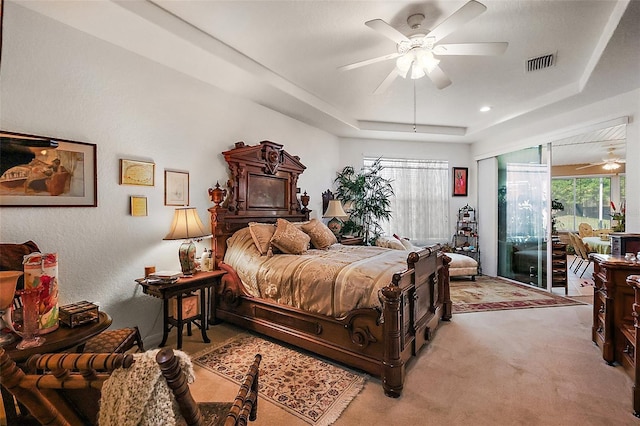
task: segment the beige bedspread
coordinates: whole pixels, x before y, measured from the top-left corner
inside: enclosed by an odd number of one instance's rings
[[[276,254],[271,257],[261,256],[255,245],[247,227],[235,233],[228,241],[224,261],[235,269],[250,294],[311,312],[331,316],[338,318],[353,309],[380,306],[378,290],[390,283],[393,273],[405,270],[408,252],[377,247],[332,245],[328,250],[320,250],[312,249],[301,255]]]

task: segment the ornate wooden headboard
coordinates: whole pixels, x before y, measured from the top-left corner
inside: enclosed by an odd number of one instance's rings
[[[277,218],[283,218],[292,221],[303,221],[309,219],[308,196],[304,196],[305,204],[302,208],[297,196],[299,190],[297,186],[298,178],[306,168],[300,161],[299,156],[292,156],[284,150],[282,145],[269,141],[263,141],[255,145],[247,145],[243,142],[237,142],[234,148],[222,153],[229,166],[230,177],[225,190],[218,186],[209,189],[209,194],[215,205],[209,209],[213,236],[212,248],[215,254],[216,267],[223,258],[226,247],[226,240],[236,231],[247,226],[249,222],[276,222]]]

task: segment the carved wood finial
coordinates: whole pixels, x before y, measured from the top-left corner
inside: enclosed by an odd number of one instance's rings
[[[210,197],[212,201],[216,206],[217,208],[223,202],[227,194],[226,190],[220,188],[219,182],[216,182],[215,188],[209,188],[208,192]]]

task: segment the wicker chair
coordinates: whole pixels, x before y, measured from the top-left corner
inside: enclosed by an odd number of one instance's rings
[[[44,370],[42,374],[25,373],[0,347],[0,382],[29,412],[39,423],[47,425],[96,425],[99,406],[100,390],[104,382],[116,368],[128,368],[133,362],[133,356],[129,354],[81,354],[69,353],[34,355],[27,361],[28,371]],[[17,424],[28,424],[30,418],[27,416]]]
[[[129,368],[135,362],[133,354],[113,354],[68,353],[33,355],[26,363],[29,372],[23,371],[0,347],[0,384],[16,397],[17,401],[27,408],[33,418],[42,424],[63,426],[74,425],[97,425],[100,398],[103,385],[116,368]],[[249,369],[234,401],[218,403],[196,403],[191,396],[187,383],[173,350],[166,348],[156,353],[156,361],[179,406],[185,425],[246,425],[247,421],[256,419],[259,366],[261,356],[257,354]],[[21,420],[19,424],[30,424],[27,419]]]
[[[586,264],[580,275],[580,279],[588,267],[592,260],[589,256],[590,251],[587,245],[583,241],[580,236],[570,233],[570,235],[573,239],[573,243],[576,254],[579,258],[579,262],[577,266],[574,270],[574,273],[577,274],[583,264],[587,263]]]
[[[581,238],[594,236],[594,231],[592,227],[592,226],[587,223],[580,223],[578,228],[579,232],[579,237]]]
[[[189,426],[220,425],[228,426],[239,425],[246,425],[248,421],[254,421],[257,417],[258,390],[259,365],[261,361],[261,355],[257,354],[247,373],[234,402],[204,402],[196,403],[191,396],[185,375],[181,373],[177,357],[176,358],[171,348],[164,348],[157,353],[156,360],[162,372],[174,394],[182,415]]]

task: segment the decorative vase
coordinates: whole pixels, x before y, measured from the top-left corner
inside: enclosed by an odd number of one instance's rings
[[[57,329],[59,313],[58,308],[58,264],[57,253],[32,253],[24,257],[24,282],[25,289],[41,287],[40,299],[38,306],[38,329],[39,334],[45,334]]]
[[[22,341],[16,345],[16,349],[23,349],[40,346],[44,343],[45,339],[44,337],[38,336],[39,320],[39,313],[40,295],[45,288],[41,286],[25,289],[18,292],[22,298],[23,308],[23,314]]]

